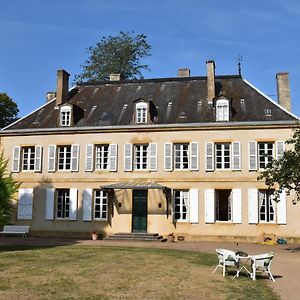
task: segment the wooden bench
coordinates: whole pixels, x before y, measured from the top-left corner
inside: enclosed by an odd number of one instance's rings
[[[1,235],[19,235],[26,236],[29,232],[29,230],[30,226],[18,225],[5,225],[2,232],[0,232]]]

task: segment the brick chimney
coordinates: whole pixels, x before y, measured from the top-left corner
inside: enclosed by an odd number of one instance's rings
[[[210,61],[206,61],[207,69],[207,95],[208,103],[211,104],[214,97],[215,99],[215,62],[212,60],[208,60]]]
[[[69,82],[69,78],[70,74],[64,70],[58,70],[57,73],[57,83],[56,102],[56,106],[61,105],[59,104],[65,103],[68,99]]]
[[[46,95],[46,103],[50,102],[52,100],[56,97],[56,92],[47,92]]]
[[[183,78],[186,77],[190,77],[190,69],[186,68],[179,68],[177,71],[177,77]]]
[[[121,79],[121,74],[109,74],[109,81],[120,81]]]
[[[290,88],[289,77],[289,73],[283,72],[276,74],[277,85],[277,89],[278,103],[286,109],[286,110],[291,111],[291,105]]]

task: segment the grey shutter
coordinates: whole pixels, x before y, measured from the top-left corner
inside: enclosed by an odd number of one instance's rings
[[[71,171],[73,171],[78,172],[79,168],[79,145],[74,144],[74,145],[71,146]]]
[[[152,171],[157,171],[157,144],[155,143],[150,143],[149,146],[149,170]]]
[[[75,188],[71,188],[70,191],[70,207],[69,216],[69,220],[76,220],[77,218],[77,189]]]
[[[51,172],[55,172],[56,168],[56,145],[50,145],[48,149],[48,171]]]
[[[234,170],[241,170],[241,147],[240,142],[233,142],[232,145],[232,163],[233,161],[232,168]]]
[[[242,223],[242,204],[241,193],[241,189],[233,189],[232,192],[232,222],[235,223]]]
[[[165,143],[164,146],[164,170],[167,171],[172,171],[173,167],[173,147],[172,143]]]
[[[190,169],[191,171],[195,171],[199,170],[199,166],[198,151],[198,142],[191,142],[189,146],[190,146]]]
[[[33,195],[33,189],[31,188],[28,188],[24,189],[19,189],[19,194],[18,209],[17,218],[20,219],[25,219],[30,220],[32,219]]]
[[[94,145],[92,144],[87,144],[86,147],[85,165],[85,171],[88,172],[92,172],[94,168],[94,163],[93,159],[94,151]]]
[[[258,222],[258,190],[255,188],[251,188],[253,189],[248,189],[248,218],[249,224],[257,224]]]
[[[213,189],[206,189],[205,192],[205,223],[214,223],[215,221],[215,190]]]
[[[109,170],[112,171],[117,171],[117,149],[118,145],[116,144],[110,144],[109,149]]]
[[[285,142],[281,141],[277,141],[276,144],[276,158],[278,161],[281,157],[282,159],[283,154],[285,150]]]
[[[249,144],[249,170],[252,171],[256,171],[257,169],[257,142],[253,141],[250,141]]]
[[[286,202],[286,192],[283,190],[280,194],[280,200],[281,201],[277,202],[277,223],[280,224],[287,224],[287,219]]]
[[[46,220],[53,220],[54,216],[54,195],[55,189],[53,188],[47,188],[46,193],[46,217],[45,215]]]
[[[43,147],[38,145],[36,146],[35,147],[35,151],[34,168],[35,172],[41,172],[42,170],[42,153]]]
[[[130,143],[126,143],[124,146],[124,171],[132,171],[132,144]]]
[[[198,189],[190,189],[189,192],[190,215],[190,222],[193,223],[199,223],[199,200],[198,193],[199,195]]]
[[[92,189],[85,189],[83,192],[83,221],[91,221],[92,219]]]
[[[21,147],[19,146],[15,146],[13,147],[13,151],[12,168],[12,172],[19,172],[20,170],[20,157]]]
[[[214,143],[212,142],[206,142],[205,144],[205,148],[206,166],[206,171],[213,171],[214,169]]]

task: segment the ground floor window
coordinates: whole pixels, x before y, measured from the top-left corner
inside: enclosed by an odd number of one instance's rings
[[[68,189],[57,189],[56,194],[57,192],[57,204],[56,209],[57,207],[56,214],[57,218],[60,218],[65,219],[69,218],[70,206],[70,190]]]
[[[94,193],[94,219],[97,220],[107,220],[108,204],[108,196],[106,191],[100,190],[95,190]]]
[[[276,203],[272,198],[272,191],[266,190],[259,190],[258,194],[259,202],[259,218],[260,222],[268,222],[272,223],[276,221],[275,218],[275,207]]]
[[[219,221],[231,221],[232,219],[232,190],[228,189],[224,190],[217,190],[215,191],[216,209],[216,220]]]
[[[188,221],[189,219],[189,191],[187,190],[174,190],[174,217],[175,221]]]

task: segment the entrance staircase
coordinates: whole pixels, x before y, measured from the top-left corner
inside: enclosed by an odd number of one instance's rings
[[[140,233],[116,233],[113,235],[108,236],[105,240],[128,241],[160,241],[164,238],[162,236],[157,233],[142,233],[138,232]]]

